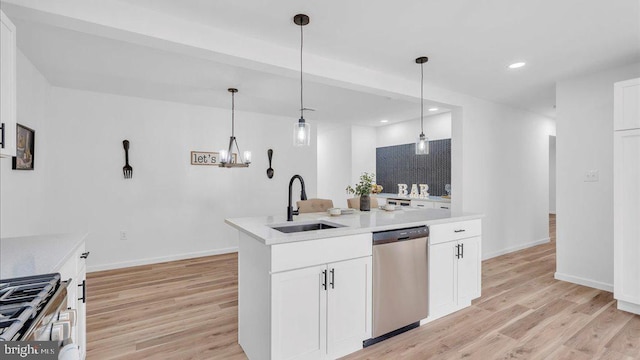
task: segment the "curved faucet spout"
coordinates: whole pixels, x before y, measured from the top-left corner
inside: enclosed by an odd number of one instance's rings
[[[299,179],[301,186],[301,200],[307,200],[307,198],[304,181],[301,176],[296,174],[290,180],[289,185],[288,200],[287,217],[287,221],[293,221],[293,215],[298,215],[300,211],[296,210],[294,212],[292,205],[292,187],[295,179]]]

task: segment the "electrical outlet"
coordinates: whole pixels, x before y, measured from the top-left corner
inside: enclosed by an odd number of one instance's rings
[[[127,240],[127,232],[125,231],[120,231],[120,240],[125,241]]]
[[[599,171],[597,170],[590,170],[586,172],[585,173],[584,182],[598,182],[599,180]]]

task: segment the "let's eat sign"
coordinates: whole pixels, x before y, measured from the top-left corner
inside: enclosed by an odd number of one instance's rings
[[[216,167],[219,163],[219,152],[209,152],[195,151],[191,151],[190,162],[191,160],[191,165],[216,165]],[[237,160],[237,153],[233,153],[232,161],[234,164]]]

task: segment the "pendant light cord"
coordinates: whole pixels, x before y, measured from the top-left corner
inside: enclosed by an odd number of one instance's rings
[[[424,74],[423,67],[424,63],[421,63],[421,135],[425,134],[424,133],[423,128],[423,112],[424,108],[423,103],[423,82]]]
[[[303,25],[300,25],[300,29],[301,33],[300,38],[301,39],[300,46],[300,105],[301,119],[303,119],[303,113],[304,109],[303,102]]]
[[[235,94],[236,93],[232,92],[232,137],[234,137],[235,121],[234,122],[235,105],[234,96]]]

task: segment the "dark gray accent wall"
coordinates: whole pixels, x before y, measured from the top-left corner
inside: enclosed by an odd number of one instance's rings
[[[436,196],[446,195],[444,188],[446,184],[451,184],[451,139],[429,141],[429,155],[415,155],[415,144],[407,144],[376,148],[376,183],[382,185],[385,193],[398,193],[397,184],[403,183],[408,185],[410,193],[412,184],[429,184],[429,194]]]

